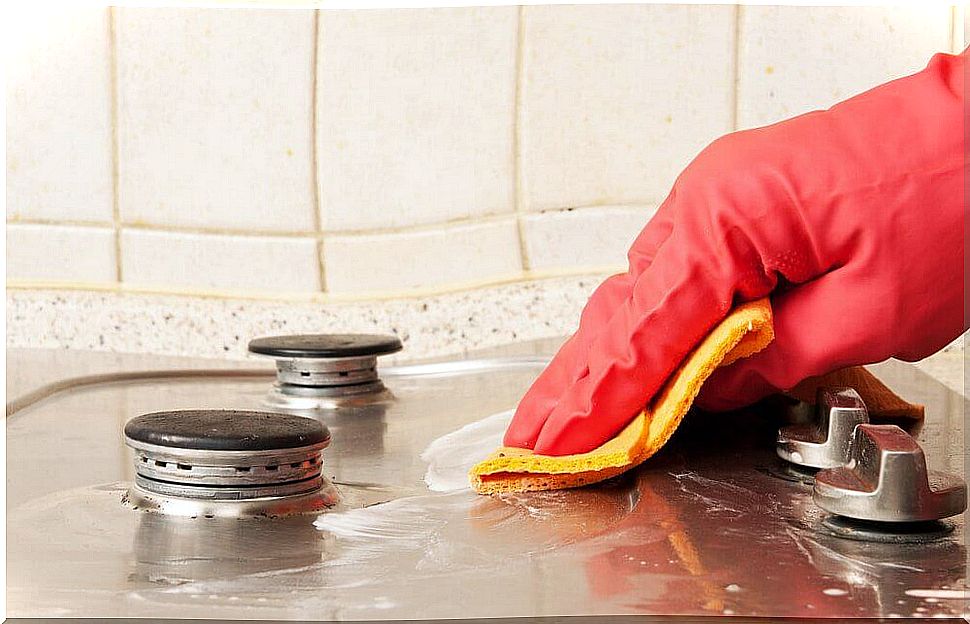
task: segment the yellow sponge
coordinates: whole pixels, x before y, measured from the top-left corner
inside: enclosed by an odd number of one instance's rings
[[[535,455],[531,450],[511,447],[502,447],[471,469],[470,474],[472,486],[478,493],[549,490],[580,486],[604,480],[619,474],[643,462],[663,446],[674,432],[699,392],[702,385],[715,369],[760,351],[773,339],[771,308],[767,298],[738,307],[707,335],[673,374],[649,406],[616,436],[592,451],[576,455],[558,456]]]

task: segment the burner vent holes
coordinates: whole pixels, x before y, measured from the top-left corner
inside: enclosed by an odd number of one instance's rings
[[[153,464],[157,467],[164,468],[168,468],[170,464],[173,464],[177,470],[186,471],[192,471],[195,466],[188,464],[171,462],[162,460],[154,460],[144,456],[140,456],[139,461],[144,464]],[[236,473],[249,473],[254,471],[261,472],[274,472],[279,471],[281,464],[270,464],[259,466],[237,466],[233,468]],[[311,468],[321,462],[318,458],[311,458],[300,462],[294,462],[288,463],[285,465],[293,469],[304,467]]]

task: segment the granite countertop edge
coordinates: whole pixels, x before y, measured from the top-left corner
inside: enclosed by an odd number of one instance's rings
[[[335,303],[274,301],[68,290],[7,290],[6,298],[8,362],[13,349],[67,350],[121,354],[151,354],[160,365],[188,364],[185,358],[225,361],[219,367],[246,362],[258,366],[246,349],[249,340],[257,336],[290,333],[386,333],[398,335],[406,347],[402,353],[385,359],[389,364],[450,356],[456,357],[510,345],[538,341],[548,351],[574,331],[583,305],[605,275],[555,278],[481,288],[449,294],[387,300]],[[962,337],[936,354],[914,365],[956,392],[965,395],[965,356]],[[122,360],[106,358],[117,366]]]

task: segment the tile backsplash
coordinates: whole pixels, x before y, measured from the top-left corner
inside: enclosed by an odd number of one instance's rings
[[[936,51],[959,51],[964,45],[964,10],[950,7],[805,7],[670,5],[601,5],[339,11],[193,8],[23,9],[18,14],[7,80],[7,285],[23,289],[59,286],[178,293],[307,298],[330,296],[360,298],[461,289],[480,284],[623,269],[627,247],[666,195],[677,173],[706,143],[731,130],[765,124],[834,102],[922,67]]]

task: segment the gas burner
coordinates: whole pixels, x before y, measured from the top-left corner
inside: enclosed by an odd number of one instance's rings
[[[317,334],[263,337],[252,340],[249,344],[249,351],[255,354],[272,357],[276,360],[277,381],[266,400],[267,404],[273,407],[289,409],[305,409],[328,408],[347,403],[364,404],[385,400],[389,396],[377,373],[377,356],[398,352],[404,347],[396,336],[357,334]]]
[[[190,517],[274,517],[318,512],[337,503],[336,489],[322,474],[322,451],[330,442],[330,431],[319,421],[294,415],[251,411],[215,410],[185,410],[150,413],[131,419],[124,428],[126,444],[135,450],[135,480],[124,501],[132,508]]]

